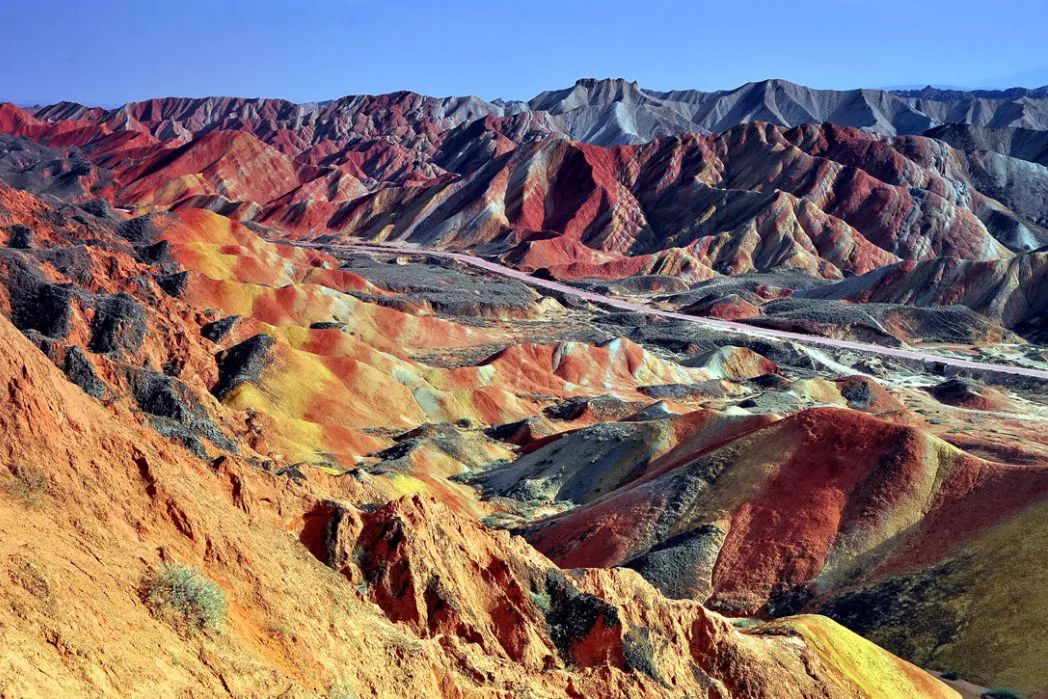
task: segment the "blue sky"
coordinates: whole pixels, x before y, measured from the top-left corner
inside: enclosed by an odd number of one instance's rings
[[[473,94],[485,97],[529,98],[539,91],[570,85],[577,77],[626,77],[654,89],[689,88],[722,89],[773,76],[827,89],[925,84],[992,86],[1048,84],[1048,55],[1044,34],[1048,21],[1048,0],[734,0],[730,1],[608,0],[421,1],[417,0],[251,0],[0,0],[0,99],[24,104],[71,100],[108,106],[152,96],[232,94],[242,96],[277,96],[299,101],[408,89],[434,95]]]

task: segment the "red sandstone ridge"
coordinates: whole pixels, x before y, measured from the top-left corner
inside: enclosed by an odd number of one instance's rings
[[[957,451],[914,428],[841,409],[819,409],[803,412],[697,453],[686,453],[687,442],[646,466],[646,474],[595,503],[537,525],[529,537],[536,546],[564,566],[630,565],[646,570],[678,594],[697,595],[724,609],[756,615],[783,604],[803,606],[809,598],[847,582],[855,566],[884,571],[935,562],[979,533],[1041,500],[1048,491],[1048,473],[1042,468],[1022,468],[989,463]],[[674,570],[657,570],[668,546],[685,546],[682,537],[708,537],[710,545],[702,558],[677,557]],[[627,529],[621,525],[622,516],[632,516],[635,524]]]
[[[932,602],[964,605],[972,591],[965,583],[936,580],[948,570],[965,571],[962,561],[1023,522],[1038,519],[1048,487],[1048,473],[1041,464],[1024,466],[988,462],[960,451],[904,423],[890,423],[846,409],[809,410],[714,446],[688,453],[692,443],[687,440],[644,467],[643,474],[598,500],[532,526],[528,540],[564,567],[625,565],[638,570],[671,596],[705,600],[710,606],[732,614],[763,615],[822,609],[839,619],[864,619],[861,626],[890,645],[890,632],[908,636],[906,616],[887,612],[894,594],[913,595],[911,610]],[[971,648],[968,626],[976,617],[962,611],[938,618],[932,625],[957,648]],[[1017,594],[1022,582],[995,573],[992,596]],[[955,662],[959,655],[920,650],[924,662]],[[874,404],[873,395],[861,400],[853,383],[842,388],[850,402]],[[900,580],[907,585],[928,585],[936,592],[901,591]],[[1044,538],[1039,524],[1033,538]]]

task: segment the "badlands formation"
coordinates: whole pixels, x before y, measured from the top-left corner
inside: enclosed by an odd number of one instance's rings
[[[1034,696],[1048,689],[1048,400],[1048,92],[820,91],[774,80],[722,92],[654,92],[621,80],[583,80],[522,103],[393,93],[302,105],[274,99],[158,99],[109,110],[67,103],[31,108],[0,105],[0,418],[4,436],[0,458],[0,696],[918,698]]]

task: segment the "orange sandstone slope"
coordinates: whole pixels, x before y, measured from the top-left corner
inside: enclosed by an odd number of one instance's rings
[[[3,451],[5,487],[0,503],[0,560],[7,582],[0,590],[0,635],[7,650],[0,661],[0,693],[19,697],[168,695],[312,697],[334,690],[365,696],[509,697],[514,696],[702,696],[957,697],[948,687],[822,617],[800,617],[743,633],[694,602],[669,602],[629,571],[561,572],[523,543],[422,499],[399,500],[377,510],[358,510],[347,502],[369,498],[361,485],[340,478],[310,485],[282,480],[232,457],[209,466],[144,426],[125,406],[99,404],[71,383],[5,319],[0,319]],[[229,601],[228,621],[222,633],[179,633],[162,617],[153,616],[140,597],[142,581],[161,560],[193,564],[223,587]],[[27,498],[27,473],[38,474]],[[285,533],[289,520],[298,537]]]
[[[708,367],[682,367],[624,339],[597,345],[579,341],[523,342],[513,323],[469,323],[390,308],[402,295],[370,283],[324,253],[266,242],[248,227],[209,211],[195,210],[124,220],[70,206],[57,210],[26,193],[0,187],[0,220],[9,244],[0,251],[0,309],[86,391],[106,401],[129,397],[158,429],[192,444],[199,455],[214,457],[242,440],[254,458],[282,467],[312,465],[341,471],[393,444],[392,437],[431,422],[464,422],[475,427],[532,417],[549,404],[570,397],[613,393],[625,399],[651,401],[637,391],[645,385],[750,375],[747,363],[716,361]],[[438,474],[417,463],[397,481],[400,492],[436,489],[447,501],[472,499],[469,493],[434,476],[454,474],[446,461]],[[555,319],[559,306],[522,286],[523,313],[547,309]],[[492,461],[511,456],[504,447],[488,444],[483,448]]]
[[[396,296],[337,266],[337,261],[322,253],[267,242],[241,224],[208,211],[186,210],[149,219],[168,258],[178,263],[184,274],[178,298],[200,309],[214,309],[221,317],[238,319],[235,328],[218,340],[220,375],[214,392],[228,408],[261,412],[274,418],[273,445],[291,459],[316,463],[333,460],[346,466],[384,444],[367,430],[406,431],[425,423],[466,421],[480,425],[499,424],[534,416],[549,402],[573,396],[610,394],[653,402],[637,392],[639,386],[751,375],[754,369],[743,362],[712,362],[709,367],[685,367],[661,358],[623,338],[597,346],[583,342],[521,343],[506,348],[506,330],[466,325],[453,320],[410,314],[384,305]],[[418,356],[431,350],[471,352],[480,347],[483,356],[465,366],[441,367],[425,363]],[[239,370],[254,360],[259,368],[249,376]]]

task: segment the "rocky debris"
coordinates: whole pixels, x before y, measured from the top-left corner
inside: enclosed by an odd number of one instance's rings
[[[534,305],[538,299],[537,294],[523,282],[494,276],[484,276],[465,272],[439,258],[420,262],[408,261],[393,264],[355,255],[345,267],[383,289],[396,294],[387,296],[373,295],[367,297],[369,301],[410,312],[438,313],[442,315],[468,317],[505,317],[526,318],[536,314]]]
[[[82,244],[72,246],[52,247],[36,250],[32,253],[33,257],[41,263],[47,263],[82,289],[91,287],[94,281],[95,269],[90,247]]]
[[[137,259],[143,263],[159,267],[163,267],[170,263],[170,256],[171,246],[169,242],[163,240],[161,241],[147,245],[140,245],[135,248],[135,255]]]
[[[73,305],[74,291],[68,287],[52,284],[43,284],[28,298],[22,297],[13,309],[13,319],[20,328],[36,330],[48,337],[60,339],[67,337],[70,331],[73,314]]]
[[[597,397],[584,397],[572,398],[550,407],[544,411],[546,416],[553,419],[569,421],[578,419],[587,414],[597,420],[611,420],[624,418],[645,405],[635,401],[628,401],[612,396],[599,396]]]
[[[136,244],[140,245],[153,243],[160,234],[160,232],[155,223],[153,215],[148,215],[133,218],[123,222],[117,229],[117,233],[122,237]]]
[[[843,387],[841,391],[842,395],[847,399],[849,407],[859,410],[866,410],[873,404],[875,397],[870,382],[864,381],[858,381],[848,384]]]
[[[184,271],[173,273],[156,275],[155,279],[157,283],[164,292],[173,297],[177,298],[181,297],[185,290],[189,280],[189,273]]]
[[[623,634],[623,623],[617,608],[595,595],[579,591],[562,572],[553,570],[547,573],[545,592],[549,600],[548,609],[543,610],[550,637],[565,662],[581,667],[590,667],[598,665],[627,666]]]
[[[227,316],[218,320],[207,323],[201,329],[201,335],[206,339],[212,342],[217,343],[221,342],[237,325],[242,318],[234,314],[233,316]]]
[[[168,375],[153,371],[128,367],[125,371],[133,395],[139,407],[145,412],[151,415],[169,418],[183,424],[187,424],[206,415],[206,411],[184,383]]]
[[[101,297],[96,304],[96,311],[89,348],[93,352],[105,354],[134,354],[142,347],[148,328],[145,312],[139,302],[128,293],[122,293]]]
[[[727,336],[691,323],[669,319],[650,319],[646,316],[633,317],[616,314],[617,322],[628,322],[633,326],[629,332],[630,339],[643,345],[653,345],[675,353],[691,356],[714,350],[725,343],[734,343],[743,336]]]
[[[330,329],[339,330],[346,330],[347,326],[346,323],[331,321],[321,321],[317,322],[314,322],[309,325],[309,328],[315,330],[326,330]]]
[[[378,475],[402,474],[412,478],[427,478],[442,477],[457,483],[468,479],[472,473],[482,469],[491,468],[493,464],[509,462],[513,453],[502,443],[495,441],[483,431],[473,429],[471,424],[429,423],[394,437],[395,444],[368,456],[378,461],[359,468],[359,472]]]
[[[516,498],[529,503],[563,501],[579,504],[590,502],[627,483],[642,473],[644,468],[660,451],[659,446],[667,440],[668,425],[653,422],[604,423],[562,435],[523,455],[512,463],[467,477],[468,482],[479,486],[486,495]]]
[[[96,398],[102,398],[107,391],[107,386],[98,376],[93,364],[87,354],[78,346],[74,345],[66,351],[64,363],[64,372],[69,380],[79,386],[89,395]]]
[[[638,411],[626,417],[624,421],[629,422],[644,422],[668,419],[676,413],[665,400],[659,400],[644,407]]]
[[[961,588],[961,570],[967,563],[963,561],[952,560],[932,568],[892,577],[861,589],[844,593],[820,606],[820,612],[867,637],[874,636],[893,652],[924,665],[935,664],[935,650],[954,641],[966,616],[950,600],[962,598],[968,592]]]
[[[275,475],[278,477],[284,477],[296,483],[300,483],[307,480],[307,476],[300,467],[305,464],[291,464],[275,471]]]
[[[876,380],[868,376],[857,375],[834,380],[831,384],[839,391],[841,400],[833,400],[832,396],[826,395],[822,402],[845,403],[849,408],[877,416],[883,419],[903,424],[910,424],[913,420],[913,415],[909,408]],[[814,399],[820,395],[822,387],[819,380],[795,383],[795,389],[799,388],[803,391],[807,390]]]
[[[96,197],[96,198],[80,203],[78,207],[96,217],[106,219],[110,221],[120,221],[120,218],[113,209],[108,200],[102,197]]]
[[[11,321],[23,332],[33,330],[53,339],[65,339],[69,334],[73,317],[74,290],[69,286],[51,283],[42,275],[37,263],[25,253],[0,249],[0,261],[3,281],[10,301]]]
[[[185,383],[169,375],[148,370],[128,367],[124,371],[132,393],[139,408],[153,418],[151,422],[156,430],[165,436],[179,440],[200,458],[207,458],[207,452],[199,438],[204,437],[220,449],[236,453],[237,445],[219,430],[211,420],[207,411]]]
[[[624,562],[624,566],[635,570],[670,599],[708,599],[712,592],[711,581],[719,552],[724,543],[725,532],[715,524],[708,524],[669,539],[642,555]]]
[[[767,373],[751,378],[748,383],[761,388],[770,389],[781,389],[787,387],[790,383],[789,379],[779,374],[771,373]]]
[[[10,185],[43,197],[52,197],[66,201],[86,199],[101,188],[103,181],[109,179],[106,170],[84,160],[80,153],[62,148],[49,148],[26,138],[1,134],[0,139],[0,176]]]
[[[742,387],[738,384],[717,379],[691,384],[671,384],[644,386],[638,387],[639,391],[645,395],[658,399],[683,400],[713,399],[736,395],[743,391]],[[766,374],[763,376],[778,376],[775,374]]]
[[[937,401],[948,405],[975,410],[997,410],[1002,409],[1007,400],[997,392],[980,385],[969,379],[953,377],[937,385],[926,389]]]
[[[31,249],[33,246],[33,230],[27,226],[20,224],[15,224],[7,228],[8,241],[7,243],[9,247],[17,249]]]
[[[810,318],[802,312],[794,314],[789,317],[781,316],[772,317],[768,316],[746,319],[747,323],[760,327],[787,332],[850,340],[866,343],[883,345],[889,347],[899,347],[903,344],[897,337],[872,325],[864,323],[852,324],[839,324],[835,322],[824,322]]]
[[[496,425],[486,428],[485,433],[491,438],[521,446],[525,446],[543,438],[551,435],[558,431],[557,427],[547,416],[541,415],[517,421]]]
[[[271,360],[271,351],[276,342],[275,338],[266,334],[258,334],[230,348],[219,353],[216,357],[219,369],[219,381],[211,391],[220,400],[224,400],[227,395],[240,385],[257,381]]]

